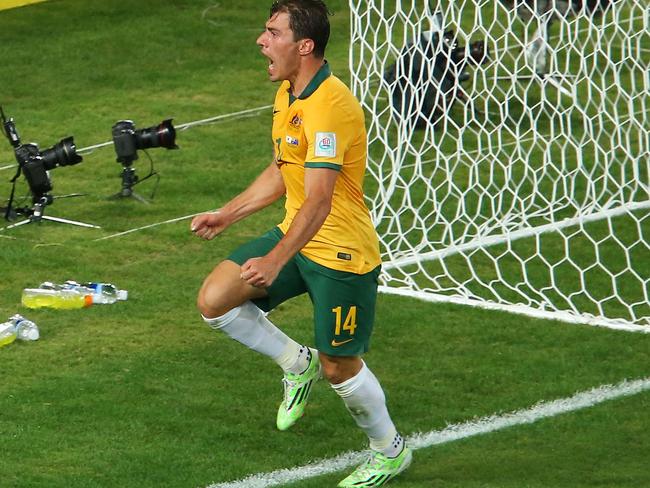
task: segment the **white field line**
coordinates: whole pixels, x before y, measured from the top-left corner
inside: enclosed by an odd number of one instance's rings
[[[605,385],[558,400],[540,402],[530,408],[500,415],[493,415],[459,424],[452,424],[441,430],[424,433],[416,433],[407,437],[407,443],[414,449],[422,449],[519,425],[531,424],[539,420],[591,407],[612,399],[633,395],[650,390],[650,377],[630,381],[625,380],[615,385]],[[315,461],[303,466],[251,475],[239,480],[209,485],[207,488],[265,488],[303,480],[340,471],[360,463],[367,456],[367,451],[345,452],[332,458]]]

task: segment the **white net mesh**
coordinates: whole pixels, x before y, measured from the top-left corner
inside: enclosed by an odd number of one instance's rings
[[[352,26],[350,56],[353,89],[368,113],[370,206],[382,240],[384,256],[383,291],[498,308],[579,322],[650,331],[650,102],[650,8],[646,0],[565,2],[553,1],[415,1],[351,0]]]

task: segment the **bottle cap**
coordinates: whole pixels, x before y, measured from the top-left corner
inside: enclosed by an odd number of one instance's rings
[[[126,290],[117,290],[117,299],[120,300],[127,300],[128,296],[128,291]]]

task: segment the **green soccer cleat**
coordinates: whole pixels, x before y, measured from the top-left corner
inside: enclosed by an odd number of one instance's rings
[[[340,488],[365,488],[382,486],[398,474],[407,469],[412,460],[412,450],[405,446],[402,451],[396,458],[389,458],[380,452],[372,451],[368,459],[362,464],[351,474],[337,485]]]
[[[313,385],[320,378],[321,372],[321,367],[318,355],[318,351],[310,348],[311,358],[308,368],[301,374],[285,373],[283,380],[284,386],[284,398],[278,410],[276,424],[278,429],[282,431],[286,430],[302,417]]]

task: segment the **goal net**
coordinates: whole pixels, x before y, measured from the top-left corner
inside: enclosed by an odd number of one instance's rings
[[[448,301],[594,325],[650,332],[650,8],[645,0],[502,0],[498,1],[350,0],[351,20],[350,63],[353,89],[367,112],[369,155],[367,187],[372,215],[381,237],[384,265],[380,291],[439,301]]]

